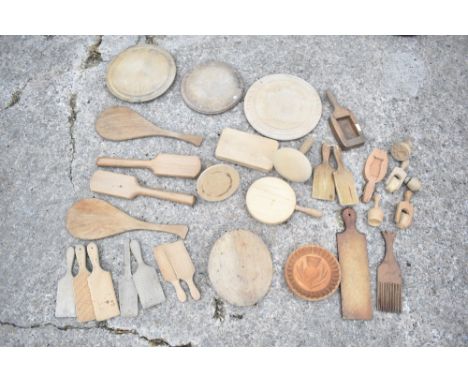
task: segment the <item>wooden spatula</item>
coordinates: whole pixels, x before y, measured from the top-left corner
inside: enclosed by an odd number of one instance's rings
[[[317,199],[326,200],[330,201],[335,200],[335,186],[333,177],[333,173],[334,169],[330,166],[329,160],[331,149],[330,145],[323,143],[322,146],[322,163],[315,167],[313,173],[312,197]]]
[[[90,291],[94,310],[97,321],[103,321],[120,315],[120,312],[115,293],[110,272],[104,271],[100,265],[97,245],[92,242],[87,245],[87,251],[93,267],[92,271],[88,278],[88,284]]]
[[[68,210],[66,223],[68,231],[74,236],[80,239],[89,240],[99,239],[134,230],[146,230],[157,231],[175,234],[184,239],[188,232],[188,226],[182,225],[153,224],[133,218],[109,203],[99,199],[82,199],[77,202]]]
[[[73,280],[72,269],[75,256],[75,251],[73,247],[68,247],[66,254],[66,259],[67,267],[65,275],[58,281],[57,290],[56,304],[55,317],[76,317],[76,312],[74,299]]]
[[[180,284],[179,279],[174,270],[165,251],[165,245],[161,245],[154,248],[153,254],[158,265],[161,273],[165,281],[170,282],[173,286],[176,292],[177,297],[180,302],[185,302],[187,298],[185,293]]]
[[[131,258],[129,241],[127,241],[124,246],[124,264],[123,275],[119,279],[118,287],[119,295],[119,299],[121,315],[123,317],[134,317],[138,315],[138,296],[136,288],[133,279],[131,269]]]
[[[138,268],[134,274],[133,278],[141,304],[144,309],[154,306],[165,301],[165,296],[155,269],[147,264],[143,261],[139,243],[135,240],[131,240],[130,244],[131,252],[136,259],[138,264]]]
[[[337,233],[337,245],[339,261],[342,275],[341,282],[341,297],[342,315],[344,319],[363,320],[368,320],[372,319],[372,309],[370,287],[370,282],[366,236],[356,229],[356,213],[353,208],[345,208],[342,212],[342,217],[345,225],[345,229],[342,233]]]
[[[76,314],[78,322],[87,322],[95,319],[95,315],[88,283],[89,272],[86,265],[86,248],[82,245],[77,245],[75,248],[75,252],[78,265],[78,272],[73,281],[75,301]]]
[[[337,163],[337,169],[333,172],[333,176],[335,184],[336,191],[338,195],[339,203],[344,206],[353,205],[357,204],[359,201],[357,193],[354,179],[352,173],[345,166],[343,162],[342,157],[341,151],[339,147],[335,145],[333,148],[333,153]]]
[[[138,182],[136,177],[128,175],[110,172],[108,171],[98,170],[93,175],[90,182],[90,187],[91,191],[127,199],[133,199],[139,195],[154,197],[162,200],[166,200],[182,204],[193,206],[196,200],[195,196],[187,194],[174,192],[170,192],[162,190],[143,187]]]
[[[147,168],[153,171],[154,175],[187,178],[196,178],[201,170],[201,162],[198,156],[179,155],[169,154],[160,154],[151,160],[142,160],[101,157],[97,158],[96,162],[97,166],[106,167],[142,168]]]
[[[96,121],[96,130],[103,138],[116,141],[126,140],[154,136],[160,136],[174,138],[190,143],[196,146],[200,146],[204,137],[194,135],[178,133],[163,129],[155,125],[131,109],[126,107],[112,107],[103,111],[98,117]]]

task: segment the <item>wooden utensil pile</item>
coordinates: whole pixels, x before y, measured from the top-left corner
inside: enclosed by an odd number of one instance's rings
[[[295,210],[319,219],[323,212],[296,204],[296,193],[287,182],[307,182],[312,173],[312,166],[306,155],[315,140],[309,135],[299,150],[289,147],[279,148],[279,142],[302,138],[315,128],[322,114],[322,103],[317,91],[305,81],[295,76],[278,74],[261,78],[248,89],[244,102],[244,112],[250,124],[261,136],[230,128],[223,128],[213,155],[218,159],[265,173],[275,170],[281,177],[265,176],[252,183],[245,196],[246,208],[252,217],[264,224],[279,224],[288,220]],[[288,286],[299,297],[313,302],[328,297],[341,285],[342,314],[345,319],[369,320],[373,316],[366,236],[356,229],[356,212],[350,207],[359,203],[354,176],[346,166],[341,150],[348,150],[365,144],[365,137],[355,115],[349,110],[339,105],[332,93],[327,90],[326,95],[334,109],[329,121],[331,129],[339,145],[321,144],[322,162],[313,168],[312,197],[324,201],[334,201],[336,196],[339,204],[348,207],[341,211],[346,230],[337,234],[338,263],[332,253],[316,244],[310,243],[300,247],[288,258],[285,275]],[[86,247],[94,270],[88,272],[86,265],[86,250],[82,245],[67,249],[67,273],[58,283],[56,317],[77,317],[78,321],[105,320],[116,316],[135,317],[138,313],[138,299],[144,309],[163,303],[165,298],[156,270],[143,261],[139,243],[133,240],[125,245],[123,273],[119,280],[119,310],[110,273],[100,268],[97,247],[93,242]],[[249,231],[237,230],[226,233],[217,240],[211,251],[208,269],[210,279],[217,293],[231,303],[242,306],[253,305],[265,296],[270,286],[273,272],[270,252],[261,238]],[[140,102],[154,99],[168,90],[175,77],[175,62],[170,54],[162,48],[139,46],[125,50],[109,64],[107,86],[113,95],[128,102]],[[197,192],[204,201],[213,202],[225,200],[235,193],[241,181],[236,168],[223,164],[212,165],[199,176],[202,166],[199,156],[193,156],[161,153],[151,160],[98,157],[95,165],[102,167],[147,168],[157,176],[197,179]],[[185,225],[154,224],[133,218],[105,201],[97,199],[83,199],[73,205],[67,213],[67,229],[76,238],[92,240],[140,229],[171,233],[185,239],[189,227]],[[212,61],[198,66],[184,77],[182,88],[183,99],[191,109],[204,114],[221,113],[235,106],[243,93],[243,82],[237,70],[224,63]],[[103,111],[96,120],[96,130],[102,138],[117,141],[156,136],[174,138],[200,147],[203,137],[162,129],[128,107],[112,107]],[[191,206],[195,204],[195,195],[144,187],[134,176],[97,169],[91,178],[90,189],[94,192],[127,199],[142,195]],[[193,280],[195,268],[183,240],[154,247],[154,256],[164,280],[172,284],[179,302],[186,301],[187,296],[179,281],[185,281],[193,300],[201,299]],[[386,191],[396,192],[404,183],[409,189],[397,207],[395,221],[397,228],[408,228],[413,220],[414,209],[410,198],[422,187],[419,179],[407,175],[411,143],[407,140],[393,145],[391,152],[394,159],[403,163],[395,168],[385,182]],[[401,274],[392,249],[395,233],[385,232],[386,256],[378,270],[377,308],[384,311],[401,312]],[[365,204],[373,198],[375,205],[368,213],[368,225],[378,227],[385,217],[380,206],[381,195],[374,193],[376,186],[387,174],[388,160],[386,151],[375,148],[366,160],[363,173],[366,182],[361,199]],[[75,256],[79,267],[77,276],[71,275]],[[132,274],[131,253],[135,257],[138,269]],[[329,159],[332,152],[337,168],[332,166]],[[121,76],[134,79],[135,83],[122,80]],[[159,59],[145,64],[147,57]],[[137,61],[142,65],[128,65]]]

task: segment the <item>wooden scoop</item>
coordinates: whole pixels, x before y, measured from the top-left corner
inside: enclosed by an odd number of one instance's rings
[[[103,111],[98,117],[96,121],[96,131],[104,138],[110,140],[119,141],[145,137],[154,136],[160,136],[178,139],[192,144],[199,147],[203,141],[203,137],[199,136],[174,132],[158,127],[131,109],[126,107],[112,107]]]
[[[369,156],[366,162],[364,169],[364,177],[367,182],[365,186],[364,191],[362,197],[362,201],[367,204],[371,199],[375,189],[375,185],[383,179],[386,174],[388,166],[388,157],[386,152],[380,149],[374,149]]]
[[[188,232],[188,226],[184,225],[176,225],[154,224],[146,222],[133,218],[109,203],[99,199],[81,199],[69,208],[67,215],[66,222],[68,231],[75,237],[80,239],[89,240],[100,239],[133,230],[147,230],[163,232],[175,234],[184,239]]]
[[[137,181],[136,177],[107,171],[98,170],[93,175],[90,182],[90,187],[91,191],[128,199],[134,199],[136,196],[141,195],[148,196],[183,204],[193,206],[195,202],[195,196],[187,194],[174,192],[170,192],[162,190],[143,187]]]
[[[308,180],[312,173],[312,167],[310,161],[305,155],[314,143],[314,139],[312,137],[308,137],[301,146],[299,150],[287,147],[277,150],[273,158],[274,169],[283,177],[288,180],[294,182],[304,182]]]
[[[322,146],[322,163],[314,168],[313,177],[312,193],[312,197],[316,199],[327,200],[331,201],[335,199],[335,186],[333,177],[333,173],[334,169],[330,166],[329,159],[331,148],[329,144],[323,143]]]
[[[164,176],[186,178],[196,178],[201,170],[201,162],[198,156],[179,155],[169,154],[160,154],[151,160],[143,160],[127,159],[104,157],[98,157],[96,161],[96,166],[107,167],[140,168],[146,168],[152,170],[155,175],[160,176]]]
[[[333,146],[333,153],[338,166],[336,170],[333,173],[335,183],[336,191],[338,195],[339,203],[344,206],[357,204],[359,201],[356,189],[355,183],[352,172],[346,168],[343,162],[342,158],[341,151],[338,146]]]
[[[356,118],[352,112],[338,104],[337,100],[331,92],[327,89],[326,95],[334,109],[333,113],[329,120],[331,129],[336,139],[344,151],[361,145],[366,142]]]

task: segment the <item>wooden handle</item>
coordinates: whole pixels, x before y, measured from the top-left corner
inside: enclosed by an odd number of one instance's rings
[[[379,194],[374,194],[373,198],[374,204],[374,208],[379,208],[381,199],[381,195]]]
[[[179,133],[159,128],[161,133],[157,135],[175,138],[192,144],[196,146],[200,146],[203,141],[204,138],[201,136]]]
[[[82,245],[79,245],[75,246],[75,253],[78,265],[78,273],[79,273],[84,270],[87,270],[86,263],[86,251],[84,246]]]
[[[328,99],[332,105],[335,109],[340,108],[340,106],[337,101],[335,97],[330,90],[327,90],[326,93],[326,95]]]
[[[190,293],[193,299],[195,300],[199,300],[201,296],[199,291],[195,284],[194,285],[193,276],[192,278],[185,280],[189,288]]]
[[[174,192],[165,191],[161,190],[142,187],[140,187],[138,191],[139,194],[143,195],[157,198],[162,200],[166,200],[186,205],[193,206],[196,200],[195,196],[189,194]]]
[[[73,262],[74,262],[75,255],[75,251],[73,247],[68,247],[66,253],[67,272],[68,274],[72,275]]]
[[[96,166],[107,167],[112,167],[133,168],[149,168],[151,161],[147,160],[126,159],[106,157],[98,157],[96,161]]]
[[[305,154],[309,151],[312,146],[314,142],[315,141],[313,137],[309,136],[311,137],[306,138],[302,145],[301,146],[299,150],[301,152],[304,154]]]
[[[344,169],[345,167],[342,159],[341,150],[338,145],[334,145],[333,148],[333,154],[337,163],[337,169]]]
[[[385,245],[386,249],[385,259],[392,257],[394,257],[393,248],[393,244],[396,237],[396,233],[395,232],[387,231],[381,231],[383,237],[385,241]]]
[[[365,203],[368,203],[371,199],[374,192],[376,183],[375,182],[374,180],[371,180],[366,183],[362,197],[362,201]]]
[[[183,239],[187,236],[188,230],[188,226],[186,225],[156,224],[140,221],[139,220],[135,229],[140,229],[149,230],[174,234],[178,236]]]
[[[342,210],[342,216],[346,229],[355,229],[356,217],[356,213],[354,209],[350,207],[349,207]]]
[[[174,287],[175,288],[177,297],[180,302],[185,302],[187,298],[185,293],[180,284],[179,280],[171,280],[171,283]]]
[[[128,241],[123,245],[125,246],[124,255],[124,275],[128,277],[132,277],[131,266],[130,246],[130,241]]]
[[[328,163],[331,151],[331,146],[325,143],[323,143],[322,146],[322,163]]]
[[[92,242],[87,245],[87,252],[90,259],[93,267],[92,272],[101,269],[100,263],[99,262],[99,258],[97,245],[93,242]]]
[[[318,210],[311,208],[303,207],[296,205],[295,210],[306,214],[313,217],[318,218],[322,217],[322,212]]]
[[[409,190],[407,190],[406,192],[405,190],[404,197],[404,201],[409,202],[411,201],[411,197],[413,196],[413,192]]]
[[[139,242],[135,240],[131,240],[130,243],[130,248],[132,253],[136,259],[139,266],[140,265],[145,264],[142,258],[141,250]]]

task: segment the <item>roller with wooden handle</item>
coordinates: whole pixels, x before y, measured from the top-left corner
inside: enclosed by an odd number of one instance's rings
[[[95,315],[88,283],[89,272],[86,265],[86,248],[82,245],[77,245],[75,248],[75,253],[78,265],[78,272],[73,281],[74,295],[75,299],[76,317],[79,322],[87,322],[95,319]]]
[[[356,213],[353,208],[345,208],[342,212],[342,216],[345,226],[345,231],[336,234],[339,261],[342,275],[341,284],[342,317],[346,319],[361,320],[371,320],[373,315],[372,308],[370,286],[370,280],[367,249],[367,243],[365,235],[358,231],[356,227]]]
[[[66,223],[68,232],[79,239],[90,240],[100,239],[133,230],[147,230],[163,232],[175,234],[184,239],[188,232],[188,225],[153,224],[133,218],[109,203],[99,199],[82,199],[77,202],[68,210]]]
[[[313,173],[312,198],[331,201],[335,200],[335,186],[333,176],[333,172],[334,170],[329,163],[329,159],[331,151],[331,146],[323,142],[322,147],[322,163],[314,168]]]
[[[196,178],[201,170],[201,162],[198,156],[179,155],[171,154],[159,154],[154,159],[150,160],[123,159],[119,158],[101,157],[97,158],[96,166],[107,167],[138,168],[144,168],[152,170],[153,173],[158,176],[162,176],[186,178]]]
[[[362,201],[367,204],[371,199],[375,189],[375,185],[383,179],[386,174],[388,166],[388,157],[386,152],[380,149],[374,149],[369,156],[366,162],[364,169],[364,177],[367,182],[364,188],[364,191],[362,197]]]
[[[133,199],[139,195],[148,196],[177,203],[193,206],[196,199],[193,195],[175,192],[171,192],[157,189],[147,188],[140,185],[137,180],[136,177],[102,170],[98,170],[91,176],[90,187],[91,191],[108,195],[129,199]]]
[[[385,182],[385,188],[387,191],[392,193],[400,189],[404,182],[407,177],[407,170],[409,166],[409,161],[407,160],[401,163],[400,167],[395,167],[392,171],[387,178]]]
[[[314,143],[314,139],[312,137],[308,137],[301,146],[299,150],[288,147],[277,150],[273,159],[274,168],[281,176],[290,181],[295,182],[304,182],[308,180],[312,173],[312,167],[310,161],[305,155]]]
[[[65,275],[58,281],[57,289],[55,317],[76,317],[76,313],[74,297],[72,268],[75,256],[75,251],[73,247],[69,247],[66,252],[66,262],[67,266]]]
[[[138,267],[136,271],[133,275],[133,279],[140,299],[141,304],[144,309],[157,305],[165,301],[165,296],[155,269],[144,262],[142,257],[140,245],[137,240],[130,240],[130,248],[133,255],[137,261]]]
[[[187,142],[199,147],[203,141],[203,137],[194,135],[179,133],[163,129],[155,125],[130,108],[124,107],[112,107],[103,111],[98,117],[96,121],[96,129],[100,136],[109,140],[119,141],[145,137],[158,136],[173,138]]]
[[[176,274],[174,270],[164,249],[164,245],[159,245],[161,246],[154,247],[154,252],[153,250],[154,257],[159,267],[161,273],[165,281],[170,282],[173,286],[176,292],[177,297],[180,302],[185,302],[187,298],[185,293],[180,284],[179,279]]]
[[[344,206],[353,205],[357,204],[359,200],[356,189],[354,178],[352,172],[347,169],[344,164],[342,159],[342,155],[341,151],[339,147],[335,145],[333,148],[333,153],[337,163],[338,167],[333,173],[334,182],[335,182],[336,191],[338,195],[339,203]]]

